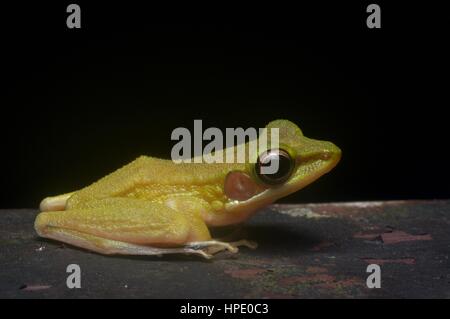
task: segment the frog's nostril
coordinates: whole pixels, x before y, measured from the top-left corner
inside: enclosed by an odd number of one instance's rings
[[[324,151],[322,152],[321,157],[322,159],[327,160],[334,158],[340,158],[341,154],[341,151],[339,147],[338,147],[334,144],[330,142],[326,142],[326,147]]]
[[[332,157],[332,153],[327,151],[328,152],[324,152],[320,155],[320,159],[324,160],[328,160]]]

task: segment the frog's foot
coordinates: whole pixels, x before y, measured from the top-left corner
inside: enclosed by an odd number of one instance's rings
[[[221,251],[226,250],[232,253],[237,253],[239,250],[238,246],[245,246],[249,248],[254,249],[257,247],[257,243],[255,242],[243,239],[238,241],[232,242],[225,242],[217,240],[201,241],[190,242],[185,245],[185,248],[192,250],[201,251],[209,255],[213,255]]]

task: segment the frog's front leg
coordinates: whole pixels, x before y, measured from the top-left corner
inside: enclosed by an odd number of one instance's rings
[[[212,214],[210,205],[205,201],[201,199],[187,195],[168,195],[164,201],[165,204],[175,210],[194,215],[199,215],[204,220],[208,220],[208,215]],[[238,246],[245,246],[254,250],[257,246],[255,242],[244,239],[232,242],[219,239],[209,239],[211,240],[191,241],[185,244],[185,247],[191,249],[198,251],[200,250],[208,254],[213,255],[223,250],[227,250],[233,253],[237,253],[239,251]]]

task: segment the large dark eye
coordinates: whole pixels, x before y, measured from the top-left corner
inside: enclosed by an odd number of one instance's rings
[[[286,182],[291,176],[294,170],[295,166],[295,161],[288,152],[282,149],[272,149],[265,152],[260,155],[255,166],[255,175],[259,178],[261,182],[270,186],[274,186],[282,184]]]

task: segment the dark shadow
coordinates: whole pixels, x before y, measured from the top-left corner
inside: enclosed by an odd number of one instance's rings
[[[309,249],[322,242],[324,239],[308,230],[304,228],[296,228],[285,225],[270,225],[263,224],[259,225],[249,225],[244,228],[247,233],[247,238],[256,241],[259,245],[258,249],[266,251],[277,251],[302,252]]]

